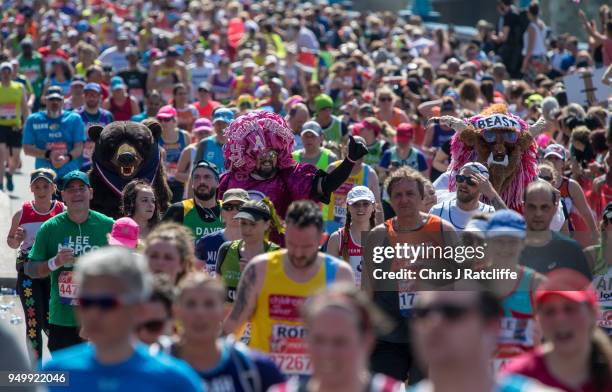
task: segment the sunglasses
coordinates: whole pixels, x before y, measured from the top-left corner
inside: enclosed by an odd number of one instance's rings
[[[456,175],[455,178],[457,183],[459,184],[465,182],[469,185],[474,186],[472,185],[476,185],[476,182],[469,176],[460,175]]]
[[[158,120],[161,122],[169,122],[174,120],[174,118],[172,117],[168,118],[159,118]]]
[[[412,313],[413,317],[418,320],[423,320],[436,313],[441,315],[445,320],[450,321],[457,321],[463,317],[473,309],[471,307],[463,306],[452,304],[441,304],[437,305],[418,307],[414,307]]]
[[[497,136],[499,132],[496,132],[492,130],[483,130],[482,135],[483,139],[488,143],[495,143],[497,140]],[[512,144],[516,143],[518,139],[518,132],[511,131],[503,132],[503,139],[505,143]]]
[[[231,212],[229,211],[238,211],[241,207],[241,205],[237,204],[223,204],[221,208],[225,211]]]
[[[260,158],[263,159],[271,159],[276,158],[278,157],[278,153],[274,150],[270,150],[266,152],[259,155]]]
[[[545,181],[550,182],[554,179],[553,178],[549,176],[544,176],[540,175],[539,178]]]
[[[392,101],[392,98],[390,97],[380,97],[379,100],[381,102],[387,102]]]
[[[92,296],[82,296],[78,298],[78,302],[79,306],[83,309],[90,309],[96,307],[103,311],[110,311],[115,309],[122,305],[126,305],[131,303],[131,301],[128,301],[119,297],[105,296],[96,297]]]
[[[166,321],[167,320],[163,320],[159,319],[161,320],[152,320],[142,323],[141,324],[137,326],[137,330],[143,330],[143,329],[150,333],[157,334],[161,333],[165,325]]]

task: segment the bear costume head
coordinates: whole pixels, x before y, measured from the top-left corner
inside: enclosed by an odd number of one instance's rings
[[[543,126],[543,120],[539,121],[530,127],[525,121],[509,112],[506,106],[502,104],[494,104],[485,109],[482,113],[468,119],[463,120],[450,116],[444,116],[433,120],[457,130],[451,141],[451,162],[448,169],[450,173],[449,184],[449,191],[456,191],[455,176],[466,163],[476,161],[481,163],[488,167],[492,185],[509,208],[521,211],[523,193],[528,184],[537,177],[537,148],[532,134],[537,134]]]
[[[142,123],[127,121],[116,121],[109,124],[104,127],[95,125],[88,128],[88,136],[95,142],[95,146],[92,158],[92,167],[89,173],[90,179],[94,192],[91,208],[112,217],[120,217],[119,205],[123,188],[126,184],[135,179],[144,179],[152,185],[159,204],[161,213],[165,212],[171,199],[171,192],[167,184],[165,171],[161,159],[158,141],[162,131],[161,125],[156,120],[146,120]]]

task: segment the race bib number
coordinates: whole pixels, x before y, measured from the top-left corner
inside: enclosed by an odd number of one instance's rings
[[[353,185],[352,183],[343,183],[334,193],[334,211],[333,209],[334,216],[334,220],[338,222],[343,222],[346,217],[347,205],[347,196],[348,192],[352,189]]]
[[[73,271],[62,271],[58,278],[58,287],[59,291],[60,303],[67,305],[76,306],[79,290],[79,286],[74,283],[74,278]]]
[[[174,178],[177,172],[177,162],[168,162],[166,166],[167,173],[169,177]]]
[[[95,147],[95,142],[90,140],[87,140],[85,143],[83,151],[83,157],[87,159],[87,160],[91,160]]]
[[[416,292],[400,291],[398,292],[399,300],[399,306],[400,314],[405,318],[410,317],[413,306],[414,307],[416,296]]]
[[[47,149],[50,150],[54,151],[58,151],[63,154],[65,154],[68,152],[67,145],[65,142],[50,142],[48,143],[47,144]]]
[[[7,120],[17,118],[16,108],[16,104],[14,103],[3,103],[5,104],[0,104],[0,118]]]
[[[304,339],[305,333],[305,328],[301,325],[273,324],[272,335],[270,342],[270,356],[278,367],[284,374],[291,375],[310,375],[312,371],[309,357]]]

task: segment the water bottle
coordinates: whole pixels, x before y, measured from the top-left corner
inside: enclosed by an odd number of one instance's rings
[[[23,320],[22,317],[19,316],[15,314],[13,314],[10,319],[10,324],[13,325],[17,325],[21,324]]]

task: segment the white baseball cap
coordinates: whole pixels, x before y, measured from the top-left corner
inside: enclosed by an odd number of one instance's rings
[[[478,173],[482,175],[486,178],[489,179],[489,172],[487,168],[482,164],[478,162],[468,162],[459,170],[461,171],[465,169],[469,170],[473,172]]]
[[[362,200],[366,200],[373,204],[375,202],[375,198],[374,194],[368,187],[364,186],[354,186],[349,192],[347,196],[347,205],[351,205],[358,201]]]

